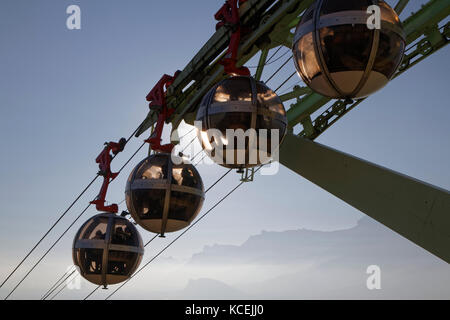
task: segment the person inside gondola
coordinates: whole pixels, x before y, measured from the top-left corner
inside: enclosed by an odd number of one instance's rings
[[[87,273],[96,274],[100,274],[101,272],[102,266],[103,250],[95,249],[84,249],[85,251],[85,257]]]
[[[197,182],[194,176],[193,172],[186,167],[185,166],[182,170],[181,174],[184,187],[185,186],[192,187],[196,187],[197,183]]]
[[[101,230],[97,230],[97,231],[93,239],[98,240],[104,240],[105,238],[105,232],[104,234]]]

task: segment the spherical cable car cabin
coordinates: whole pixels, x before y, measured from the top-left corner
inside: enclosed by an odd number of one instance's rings
[[[203,99],[198,110],[196,120],[201,121],[202,127],[199,133],[199,139],[206,153],[219,164],[228,168],[249,168],[261,164],[262,160],[259,151],[264,151],[270,158],[272,149],[272,130],[278,130],[278,136],[277,147],[281,142],[287,132],[287,122],[286,113],[281,99],[269,88],[262,82],[258,81],[251,77],[243,76],[234,76],[220,82],[210,89]],[[242,129],[241,133],[245,133],[250,129],[254,129],[255,135],[247,134],[244,143],[237,142],[237,135],[228,135],[227,129],[236,130]],[[260,140],[261,129],[267,129],[267,137],[265,145],[261,145]],[[210,129],[215,129],[219,136],[212,134]],[[213,142],[216,147],[211,147]]]
[[[135,221],[142,227],[151,232],[157,233],[163,236],[165,232],[174,232],[182,229],[188,226],[195,218],[198,214],[203,204],[204,198],[204,188],[202,180],[197,170],[192,164],[184,163],[181,158],[175,157],[175,164],[172,160],[171,154],[161,153],[156,153],[140,162],[131,173],[128,179],[126,189],[126,201],[129,212]]]
[[[125,218],[112,213],[102,213],[94,216],[84,223],[76,234],[73,244],[73,260],[75,265],[79,267],[79,271],[82,277],[95,284],[104,286],[116,284],[127,280],[134,272],[140,264],[144,252],[143,243],[140,234],[132,223]]]
[[[406,43],[402,25],[395,11],[382,0],[317,0],[306,11],[296,29],[293,44],[293,52],[296,69],[306,85],[318,93],[331,98],[363,98],[384,87],[393,76],[400,64],[404,53]],[[380,29],[376,26],[370,18],[371,14],[368,8],[375,4],[380,10]]]

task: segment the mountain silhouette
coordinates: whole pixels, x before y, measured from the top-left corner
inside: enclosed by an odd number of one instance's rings
[[[303,229],[278,232],[264,232],[250,237],[241,245],[218,245],[206,246],[201,252],[194,254],[185,267],[186,275],[192,278],[202,278],[201,282],[190,282],[182,292],[194,299],[207,297],[212,294],[215,298],[232,299],[233,295],[259,299],[392,299],[396,298],[413,299],[450,299],[450,269],[448,264],[369,217],[361,218],[355,227],[334,231],[319,231]],[[371,290],[367,288],[366,281],[369,276],[366,271],[370,265],[379,265],[381,272],[381,290]]]
[[[190,264],[242,264],[253,263],[270,264],[300,262],[306,262],[310,259],[330,263],[371,260],[375,261],[380,260],[387,263],[391,263],[395,261],[405,262],[412,259],[416,264],[419,260],[427,262],[434,261],[439,264],[444,262],[371,218],[365,217],[360,219],[355,227],[336,231],[317,231],[304,229],[278,232],[268,232],[264,231],[260,234],[252,236],[240,246],[232,245],[220,245],[206,246],[202,252],[193,255]]]

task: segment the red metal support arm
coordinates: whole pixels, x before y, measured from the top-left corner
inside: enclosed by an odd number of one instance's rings
[[[166,74],[161,78],[155,86],[146,97],[146,100],[150,102],[149,106],[151,110],[158,112],[158,119],[154,130],[151,136],[145,142],[149,143],[152,150],[165,153],[169,153],[173,150],[174,145],[170,143],[169,144],[161,145],[161,138],[163,130],[164,124],[169,117],[173,114],[174,110],[173,108],[168,108],[166,101],[166,90],[173,82],[180,71],[177,71],[174,76],[170,76]]]
[[[113,157],[110,153],[111,151],[115,155],[124,150],[124,148],[127,142],[125,138],[121,138],[119,142],[113,142],[105,143],[105,146],[103,150],[96,159],[96,161],[99,165],[99,170],[98,174],[104,177],[102,186],[99,194],[96,199],[89,203],[95,204],[98,211],[113,213],[118,213],[118,204],[113,204],[105,207],[105,201],[106,195],[110,182],[116,178],[119,173],[115,173],[111,172],[111,161]]]
[[[223,26],[227,26],[231,28],[232,32],[229,45],[228,52],[226,56],[220,63],[224,66],[224,70],[227,74],[247,76],[250,76],[250,71],[245,67],[236,67],[237,59],[237,55],[238,51],[242,32],[240,22],[238,6],[239,3],[239,6],[248,0],[227,0],[220,10],[214,16],[216,20],[220,21],[216,26],[216,30]]]

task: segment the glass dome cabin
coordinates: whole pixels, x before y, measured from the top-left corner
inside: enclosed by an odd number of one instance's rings
[[[181,158],[177,158],[176,164],[171,160],[171,154],[159,153],[150,156],[139,163],[133,170],[128,179],[126,187],[126,203],[129,211],[134,220],[142,227],[151,232],[159,234],[162,236],[167,232],[174,232],[182,229],[188,226],[195,218],[198,214],[203,204],[204,198],[204,188],[202,180],[196,168],[191,164],[183,163]]]
[[[135,272],[141,261],[144,252],[143,243],[140,234],[132,223],[125,218],[111,213],[101,213],[91,218],[83,224],[75,236],[73,244],[73,261],[75,265],[79,267],[79,271],[82,277],[94,284],[106,286],[116,284],[125,281]]]
[[[271,156],[273,138],[277,137],[276,146],[278,147],[287,132],[287,117],[282,101],[276,94],[262,82],[258,81],[251,77],[241,76],[235,76],[224,80],[212,87],[202,100],[198,110],[196,120],[201,122],[201,129],[198,133],[200,142],[207,155],[217,163],[228,168],[250,168],[265,162],[262,158],[260,152],[267,158]],[[238,141],[237,136],[233,132],[237,133],[240,128],[245,140]],[[278,136],[273,136],[272,130],[278,130]],[[266,136],[261,136],[262,129],[266,129]],[[227,135],[227,129],[232,129],[231,135]],[[254,135],[250,134],[248,129],[254,129]]]
[[[293,44],[293,53],[296,69],[306,85],[319,94],[332,98],[363,98],[384,87],[393,76],[400,64],[405,50],[405,38],[401,22],[395,11],[382,0],[317,0],[306,10],[295,32]],[[371,17],[374,13],[367,12],[368,6],[376,5],[380,10],[380,27],[378,30]]]

